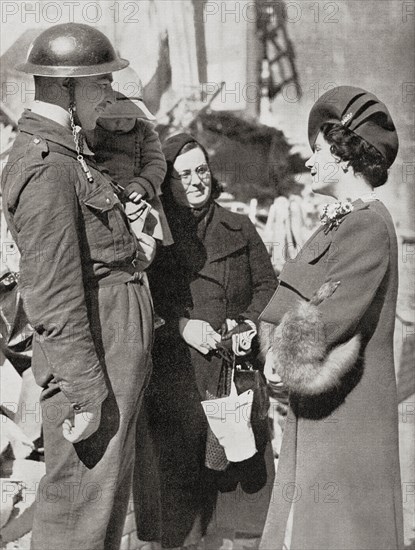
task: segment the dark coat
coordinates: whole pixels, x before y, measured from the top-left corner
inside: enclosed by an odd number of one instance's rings
[[[277,282],[265,247],[249,218],[229,212],[215,203],[213,214],[206,237],[203,243],[183,224],[183,220],[176,226],[170,221],[176,244],[161,251],[149,273],[150,283],[156,311],[166,322],[166,327],[159,332],[160,338],[167,333],[174,338],[179,338],[177,323],[180,316],[207,321],[217,332],[226,318],[235,319],[241,316],[256,323],[259,315],[275,289]],[[206,389],[214,394],[218,386],[221,364],[221,360],[213,354],[203,355],[191,347],[191,361],[194,368],[201,398],[206,399]],[[167,355],[162,361],[169,360]]]
[[[277,283],[266,249],[250,220],[240,215],[229,212],[215,204],[207,233],[203,243],[197,238],[196,231],[190,232],[192,221],[182,219],[178,225],[171,224],[176,245],[161,249],[149,274],[150,283],[156,311],[167,323],[157,330],[153,354],[153,372],[146,398],[146,406],[151,431],[159,448],[161,488],[161,527],[156,520],[157,512],[147,513],[139,492],[145,489],[142,479],[136,477],[135,492],[138,533],[143,540],[161,539],[165,547],[173,547],[182,545],[197,516],[201,517],[201,533],[205,529],[215,507],[218,477],[204,467],[207,424],[200,401],[206,398],[206,390],[216,394],[221,367],[221,359],[210,353],[205,356],[187,345],[178,332],[178,318],[183,317],[205,320],[217,331],[226,318],[236,319],[240,315],[255,322],[274,291]],[[255,504],[251,505],[248,519],[239,528],[261,533],[269,498],[269,490],[256,496]],[[264,458],[257,457],[249,464],[231,469],[231,477],[224,475],[220,482],[228,484],[229,490],[233,489],[239,479],[264,475]],[[235,497],[228,499],[227,521],[236,525],[238,502]],[[137,466],[144,460],[138,448]],[[250,504],[239,496],[242,506]]]
[[[332,295],[317,306],[323,326],[321,336],[316,337],[316,347],[324,340],[327,353],[359,334],[360,355],[332,388],[313,396],[293,393],[290,397],[290,409],[285,430],[274,491],[261,544],[263,550],[281,550],[291,505],[293,510],[292,549],[349,550],[397,549],[402,547],[402,503],[398,449],[398,414],[393,356],[393,336],[398,283],[397,264],[397,241],[391,217],[382,203],[356,201],[353,211],[345,216],[338,227],[330,230],[318,229],[305,245],[295,260],[288,262],[281,273],[279,288],[261,316],[263,320],[279,325],[285,314],[303,299],[309,300],[324,282],[341,282]],[[304,365],[304,353],[309,351],[293,340],[298,365]],[[302,337],[298,325],[295,331],[287,331],[283,338]],[[294,369],[296,360],[293,355],[290,359]]]

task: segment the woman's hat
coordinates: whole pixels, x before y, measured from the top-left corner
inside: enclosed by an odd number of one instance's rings
[[[312,108],[309,116],[308,131],[309,143],[312,148],[323,124],[328,122],[341,124],[376,148],[387,162],[389,168],[396,158],[399,144],[396,129],[387,107],[375,95],[360,88],[348,86],[340,86],[330,90],[321,96]]]
[[[114,91],[114,103],[106,107],[106,110],[99,117],[109,119],[128,118],[144,118],[153,121],[157,119],[149,110],[145,104],[143,98],[141,81],[140,80],[138,87],[137,93],[133,95],[128,96],[118,91]]]

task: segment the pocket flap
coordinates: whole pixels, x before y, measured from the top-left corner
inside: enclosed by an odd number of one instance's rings
[[[110,210],[117,204],[121,204],[117,196],[112,189],[106,186],[101,186],[96,189],[83,200],[84,204],[89,207],[99,211],[104,212]]]
[[[314,264],[318,263],[322,258],[328,251],[332,243],[333,237],[333,232],[325,232],[322,226],[317,232],[315,232],[305,244],[300,251],[299,254],[303,263]]]
[[[320,261],[323,257],[329,250],[329,249],[332,244],[331,242],[322,243],[316,242],[315,245],[311,246],[305,251],[304,256],[304,260],[309,264],[315,264]]]

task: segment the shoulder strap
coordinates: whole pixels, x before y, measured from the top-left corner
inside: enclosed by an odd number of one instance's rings
[[[54,142],[48,141],[48,147],[49,151],[61,154],[77,160],[77,156],[76,152],[71,150],[66,147],[61,145]],[[96,162],[91,156],[87,155],[83,155],[86,162],[92,166],[93,168],[98,169]]]

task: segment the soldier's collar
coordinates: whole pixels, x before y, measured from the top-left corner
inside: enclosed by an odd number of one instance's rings
[[[44,102],[39,100],[35,100],[31,107],[31,111],[44,117],[48,118],[70,130],[71,129],[69,113],[64,109],[57,105]]]
[[[69,112],[63,108],[57,105],[44,102],[39,100],[35,100],[32,105],[31,108],[32,113],[34,113],[49,119],[59,124],[72,132],[71,128]],[[93,156],[94,154],[89,148],[85,140],[84,141],[83,151],[85,155]],[[80,126],[78,130],[81,130]]]

